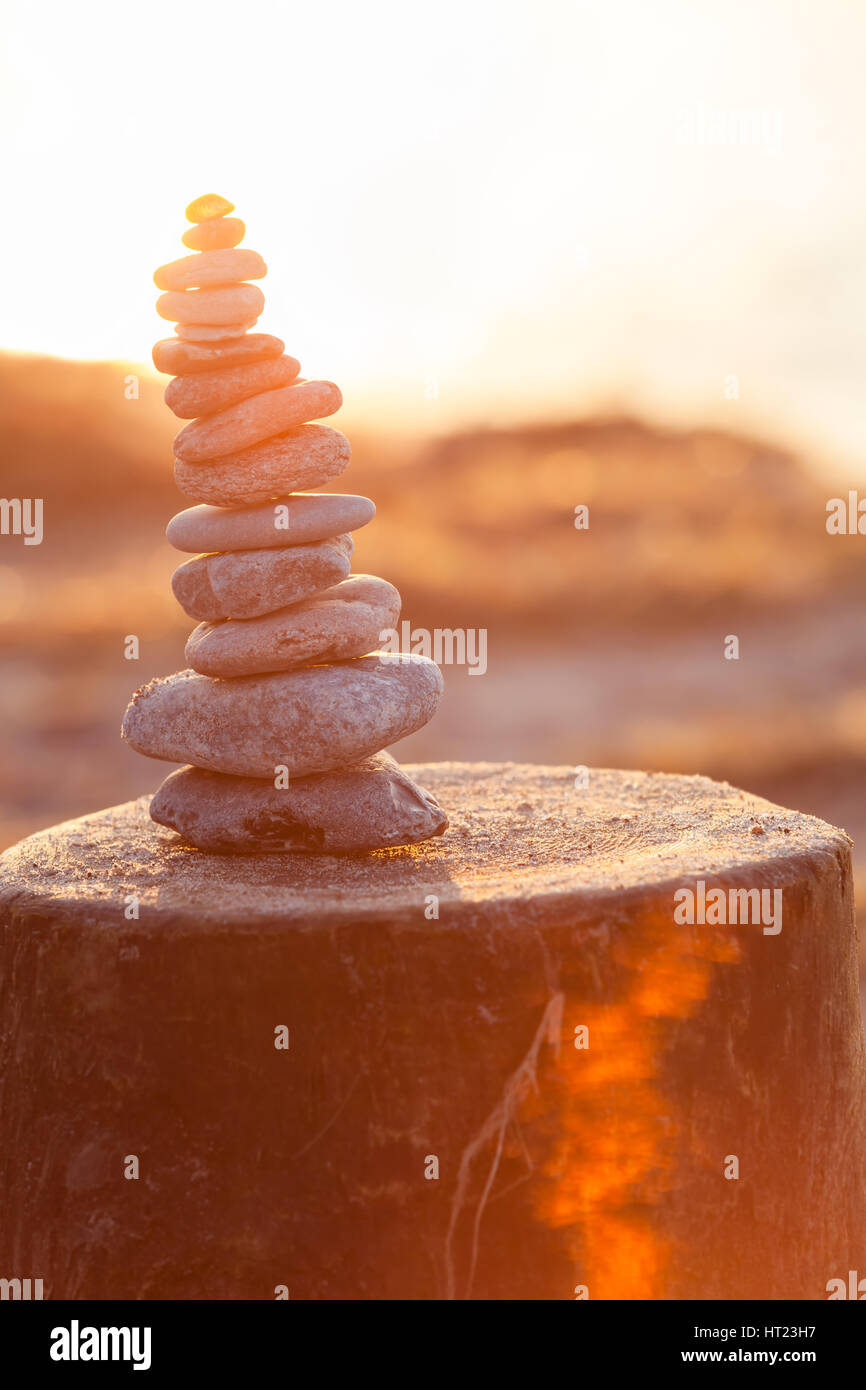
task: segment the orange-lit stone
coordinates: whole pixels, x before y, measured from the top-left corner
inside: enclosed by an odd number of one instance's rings
[[[200,251],[232,248],[237,246],[245,235],[245,226],[242,220],[225,217],[213,219],[193,225],[184,232],[182,238],[183,244],[193,250]]]
[[[253,364],[228,367],[216,371],[195,373],[188,376],[179,376],[170,382],[165,392],[164,400],[177,417],[191,419],[227,408],[263,391],[279,388],[288,384],[296,378],[300,369],[298,360],[285,355],[278,358],[264,360]]]
[[[285,348],[284,341],[272,335],[260,334],[243,336],[243,326],[239,326],[240,332],[235,338],[210,343],[204,342],[182,341],[177,338],[164,339],[154,345],[152,357],[155,366],[161,373],[181,376],[250,363],[280,356]]]
[[[220,195],[211,193],[197,198],[188,205],[185,211],[187,220],[193,223],[200,223],[208,220],[222,217],[234,211],[235,205]]]
[[[227,678],[293,670],[314,664],[340,663],[378,649],[380,631],[394,627],[399,618],[401,604],[399,592],[388,582],[375,576],[356,574],[289,606],[248,619],[202,622],[189,637],[185,650],[185,663],[204,675]],[[292,549],[258,551],[257,558],[272,565],[262,567],[264,574],[291,559]],[[224,559],[240,568],[246,563],[242,553],[214,557],[211,567]]]
[[[177,458],[174,465],[174,476],[178,487],[191,501],[228,507],[253,504],[290,493],[313,490],[341,475],[349,465],[351,451],[349,441],[340,431],[318,424],[306,424],[295,430],[240,451],[200,463],[189,463]]]
[[[349,534],[341,534],[307,545],[199,554],[179,566],[172,578],[172,589],[177,600],[188,614],[200,622],[214,623],[227,618],[247,620],[297,604],[347,578],[350,568],[354,542]]]
[[[185,257],[160,267],[154,274],[154,281],[159,289],[173,291],[229,285],[261,278],[267,273],[267,267],[261,256],[253,250],[244,248],[208,251]]]
[[[202,461],[238,452],[286,433],[299,426],[331,415],[341,408],[342,398],[340,390],[334,383],[325,381],[304,381],[296,384],[260,393],[231,407],[191,422],[182,429],[175,438],[173,448],[176,457],[190,463]]]
[[[258,285],[246,284],[236,284],[214,288],[169,291],[159,296],[156,306],[158,314],[163,318],[178,323],[211,326],[221,326],[238,323],[250,318],[258,318],[264,307],[264,296]]]
[[[223,324],[177,323],[175,331],[179,338],[185,342],[207,344],[216,344],[239,339],[256,324],[258,318],[251,318],[240,322]]]

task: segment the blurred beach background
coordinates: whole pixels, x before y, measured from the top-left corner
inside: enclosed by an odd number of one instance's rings
[[[866,653],[863,596],[866,535],[827,535],[827,501],[866,487],[861,399],[866,363],[866,218],[864,88],[866,10],[852,3],[640,0],[582,3],[286,6],[253,1],[215,23],[213,6],[154,3],[132,10],[91,3],[45,17],[23,2],[5,7],[0,98],[7,138],[0,378],[1,495],[44,498],[43,544],[0,535],[0,848],[41,827],[156,789],[169,767],[137,757],[119,741],[120,716],[134,687],[181,667],[189,622],[172,598],[168,579],[182,557],[164,541],[165,522],[187,503],[173,486],[171,440],[177,427],[148,358],[152,342],[171,333],[154,312],[154,266],[182,255],[183,206],[206,190],[230,196],[270,269],[260,330],[280,335],[307,375],[337,380],[346,402],[335,422],[353,441],[353,466],[333,488],[372,496],[379,516],[356,536],[355,570],[379,573],[399,586],[413,627],[487,629],[487,673],[446,666],[446,699],[435,721],[394,749],[401,760],[508,760],[705,773],[843,826],[855,837],[859,903],[866,903]],[[140,660],[124,659],[125,637],[139,637]],[[589,529],[574,528],[578,505],[589,506]],[[739,637],[740,660],[724,659],[729,636]]]

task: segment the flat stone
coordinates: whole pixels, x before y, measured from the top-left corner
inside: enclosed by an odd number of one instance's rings
[[[252,249],[217,249],[181,258],[158,268],[153,277],[155,285],[162,290],[173,291],[231,285],[261,278],[267,274],[267,266],[260,254]]]
[[[149,683],[134,694],[124,716],[122,734],[131,747],[148,756],[236,775],[273,779],[278,767],[286,767],[291,778],[341,768],[379,751],[429,722],[438,707],[444,686],[441,674],[434,662],[415,654],[387,654],[367,655],[344,663],[228,680],[215,679],[187,670]]]
[[[176,323],[199,325],[220,326],[242,322],[251,318],[258,318],[264,307],[264,294],[258,286],[249,284],[237,284],[213,288],[169,291],[159,296],[156,303],[157,312],[163,318]]]
[[[221,457],[271,439],[303,424],[334,414],[343,403],[339,387],[328,381],[304,381],[297,384],[265,392],[184,427],[175,438],[173,448],[176,457],[188,462],[198,462]]]
[[[198,223],[211,219],[222,217],[234,211],[235,205],[220,195],[212,194],[202,195],[191,202],[185,210],[185,215],[188,221]]]
[[[198,620],[213,621],[228,618],[253,618],[297,602],[330,587],[348,575],[353,547],[351,535],[340,535],[318,542],[281,549],[254,549],[199,555],[180,566],[171,579],[175,597],[187,613]]]
[[[343,473],[348,466],[351,452],[348,439],[340,432],[327,426],[312,424],[237,453],[201,464],[175,459],[174,475],[178,488],[194,501],[229,507],[240,504],[253,504],[294,492],[318,487]]]
[[[290,781],[287,788],[278,789],[262,779],[233,777],[188,766],[169,774],[150,803],[151,819],[178,832],[182,838],[204,852],[241,854],[306,852],[332,854],[390,848],[414,844],[442,834],[448,827],[447,817],[433,796],[409,778],[388,753],[381,752],[351,767]]]
[[[213,372],[201,372],[175,378],[165,389],[165,402],[179,418],[190,419],[224,409],[258,393],[287,385],[297,377],[300,370],[300,363],[293,357],[286,355],[249,364],[223,368]]]
[[[193,343],[180,340],[176,337],[160,340],[153,348],[152,359],[157,370],[165,374],[184,375],[211,371],[220,368],[247,364],[280,356],[284,351],[285,343],[277,337],[265,334],[239,335],[235,338],[214,343]]]
[[[184,656],[189,666],[205,675],[228,678],[299,669],[304,666],[344,660],[365,655],[378,649],[382,630],[395,627],[402,607],[399,592],[389,582],[373,576],[354,575],[326,590],[289,607],[256,618],[202,623],[188,638]],[[276,558],[290,557],[292,551],[266,551],[257,553]]]
[[[182,236],[183,244],[193,250],[202,251],[236,247],[245,235],[245,223],[241,220],[228,217],[220,217],[196,224],[187,229]]]
[[[375,505],[369,498],[354,495],[304,493],[291,495],[252,507],[229,509],[204,504],[184,510],[173,517],[166,528],[166,537],[176,549],[193,553],[296,546],[358,529],[371,521],[375,514]]]
[[[178,337],[185,341],[194,342],[215,343],[240,338],[256,325],[257,318],[250,318],[241,322],[223,325],[191,324],[176,323],[176,332]]]

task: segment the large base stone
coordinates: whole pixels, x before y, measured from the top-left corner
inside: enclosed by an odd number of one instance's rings
[[[849,839],[830,826],[705,779],[594,770],[582,789],[569,768],[433,765],[407,769],[449,809],[452,829],[435,842],[347,859],[307,855],[216,856],[185,848],[149,820],[147,798],[53,828],[9,850],[0,862],[0,1273],[43,1279],[46,1298],[272,1298],[280,1285],[294,1298],[572,1298],[585,1289],[590,1297],[826,1299],[828,1280],[866,1271],[864,1057],[858,1009]],[[701,881],[711,888],[781,890],[782,928],[679,924],[674,893]]]

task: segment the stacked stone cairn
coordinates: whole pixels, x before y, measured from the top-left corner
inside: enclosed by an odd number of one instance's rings
[[[176,337],[156,343],[152,356],[158,371],[173,375],[164,399],[185,425],[174,439],[176,485],[195,504],[170,520],[166,536],[178,550],[196,553],[175,571],[171,586],[180,605],[198,623],[185,646],[186,669],[136,690],[124,716],[122,735],[134,749],[150,757],[187,764],[166,778],[151,802],[150,816],[197,848],[214,852],[348,852],[409,845],[443,833],[448,821],[433,797],[413,782],[383,748],[428,723],[440,701],[443,682],[438,666],[420,655],[376,651],[382,631],[396,628],[401,603],[397,589],[379,577],[349,574],[353,530],[370,522],[376,507],[365,497],[310,491],[340,476],[349,464],[350,446],[343,433],[315,422],[339,410],[342,394],[332,382],[301,379],[299,365],[277,337],[253,332],[265,298],[255,282],[267,273],[259,253],[239,247],[246,228],[226,199],[209,194],[190,203],[183,243],[194,252],[157,270],[158,314],[176,324]]]

